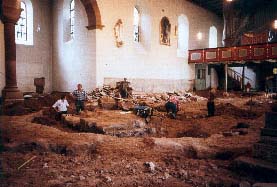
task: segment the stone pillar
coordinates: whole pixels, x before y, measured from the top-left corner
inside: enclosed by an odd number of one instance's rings
[[[15,33],[15,25],[18,20],[20,16],[21,11],[20,0],[3,0],[1,9],[2,11],[1,19],[4,24],[4,29],[5,51],[5,69],[6,79],[5,83],[6,83],[5,87],[2,92],[4,100],[19,100],[23,99],[23,95],[22,94],[19,90],[17,86],[16,71],[16,54]]]

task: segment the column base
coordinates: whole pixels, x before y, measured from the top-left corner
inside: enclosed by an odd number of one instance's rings
[[[6,87],[2,90],[3,100],[2,111],[4,115],[12,115],[10,116],[17,115],[22,115],[26,114],[26,110],[24,107],[24,100],[22,92],[16,87],[10,87],[6,88]]]
[[[4,101],[10,100],[13,101],[18,101],[23,100],[23,95],[21,91],[16,87],[6,87],[2,90],[2,94]]]

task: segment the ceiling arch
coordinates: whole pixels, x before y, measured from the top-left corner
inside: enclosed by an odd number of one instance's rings
[[[97,29],[102,29],[104,26],[102,23],[100,11],[96,0],[80,0],[84,6],[85,8],[88,19],[88,24],[87,28],[90,30]]]

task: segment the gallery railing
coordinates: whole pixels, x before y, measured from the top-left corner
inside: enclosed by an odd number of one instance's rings
[[[277,59],[277,43],[268,43],[266,44],[261,44],[251,45],[232,47],[209,48],[205,49],[201,49],[189,50],[189,58],[188,63],[215,63],[234,62],[238,63],[248,61],[253,61],[272,60],[276,61]]]

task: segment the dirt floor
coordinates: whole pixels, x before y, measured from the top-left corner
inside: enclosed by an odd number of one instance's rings
[[[231,170],[230,165],[235,158],[242,155],[251,155],[252,147],[260,138],[260,130],[264,125],[264,113],[269,110],[272,101],[260,95],[253,96],[251,103],[250,97],[233,94],[228,97],[219,97],[215,100],[216,106],[216,115],[212,117],[206,117],[207,112],[206,107],[207,100],[182,102],[176,119],[170,119],[165,112],[155,110],[153,116],[148,124],[141,118],[132,113],[124,112],[120,110],[107,110],[98,108],[93,111],[66,117],[75,119],[76,124],[73,128],[70,118],[56,123],[51,119],[39,119],[46,116],[51,117],[51,112],[45,112],[45,108],[39,111],[20,116],[0,116],[1,141],[0,166],[0,187],[7,187],[28,186],[41,187],[47,186],[52,187],[105,186],[138,186],[145,187],[149,186],[196,187],[219,187],[223,186],[232,187],[238,186],[243,181],[252,184],[260,181],[251,177],[241,175]],[[82,131],[75,127],[82,124],[81,120],[86,124],[90,123],[102,129],[101,133]],[[240,128],[236,127],[240,123]]]

